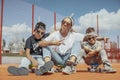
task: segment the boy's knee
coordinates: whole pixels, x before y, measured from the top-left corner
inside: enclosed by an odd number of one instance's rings
[[[98,52],[100,53],[105,53],[107,52],[103,49]]]

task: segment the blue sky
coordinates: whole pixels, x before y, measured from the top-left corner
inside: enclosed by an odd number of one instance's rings
[[[51,31],[53,27],[54,21],[54,12],[56,12],[57,16],[57,26],[60,26],[60,21],[66,16],[70,16],[73,12],[74,16],[73,17],[75,22],[73,28],[84,34],[87,27],[92,26],[96,29],[96,15],[99,15],[99,31],[100,36],[107,36],[109,37],[111,41],[116,41],[116,37],[119,36],[120,36],[120,14],[120,0],[4,0],[4,9],[3,34],[3,38],[9,40],[14,40],[14,38],[20,38],[22,37],[27,38],[30,34],[31,36],[31,17],[32,13],[31,7],[33,3],[35,6],[35,11],[34,15],[35,15],[34,19],[34,23],[36,23],[37,22],[39,17],[40,17],[40,21],[42,21],[46,23],[47,27],[47,32]],[[1,0],[0,1],[0,6],[1,4]],[[13,36],[14,35],[16,36]]]
[[[50,1],[46,0],[22,0],[27,2],[30,3],[34,3],[34,4],[46,9],[47,9],[54,12],[54,11],[64,16],[67,16],[71,14],[72,13],[76,14],[75,15],[75,18],[80,18],[78,17],[84,15],[84,14],[92,11],[95,12],[103,8],[104,8],[111,12],[112,11],[117,11],[120,7],[120,0],[48,0]]]

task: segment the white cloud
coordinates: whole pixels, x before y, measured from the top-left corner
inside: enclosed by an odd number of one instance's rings
[[[120,9],[116,12],[109,12],[105,9],[101,9],[100,11],[96,12],[92,12],[88,13],[83,16],[82,15],[79,19],[79,22],[82,27],[82,29],[85,28],[92,26],[92,27],[96,27],[97,25],[97,16],[98,14],[98,18],[99,28],[101,30],[112,30],[110,29],[114,30],[118,30],[119,29],[120,31],[120,26],[119,28],[120,24]]]
[[[3,26],[3,39],[11,41],[9,40],[11,40],[15,38],[16,37],[20,39],[21,37],[21,39],[26,37],[27,34],[28,36],[31,32],[31,27],[27,27],[29,26],[25,24],[27,23],[23,23],[21,24],[20,23],[10,26]]]
[[[28,27],[25,23],[21,24],[20,25],[19,23],[14,25],[7,27],[9,26],[3,26],[3,35],[6,35],[18,33],[23,33],[27,31],[28,32],[32,31],[30,30],[32,29]],[[6,34],[6,32],[7,32],[7,33]]]

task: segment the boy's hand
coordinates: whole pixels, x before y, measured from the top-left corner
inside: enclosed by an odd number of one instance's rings
[[[94,53],[93,52],[89,52],[86,57],[90,57],[94,56]]]
[[[36,67],[38,67],[39,63],[38,65],[38,61],[34,60],[33,59],[32,64]]]
[[[98,52],[95,50],[93,51],[88,53],[86,57],[91,57],[95,55],[97,55]]]

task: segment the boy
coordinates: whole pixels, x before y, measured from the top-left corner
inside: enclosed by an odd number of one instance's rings
[[[96,40],[97,36],[95,33],[88,33],[86,36],[86,40],[88,41],[86,41],[81,44],[82,48],[82,49],[80,54],[82,59],[82,56],[86,64],[91,65],[89,64],[98,63],[100,64],[102,60],[102,62],[104,67],[103,71],[105,72],[109,72],[107,73],[112,72],[116,72],[116,70],[112,68],[112,67],[108,59],[105,51],[104,48],[100,42]]]
[[[41,75],[48,72],[53,67],[53,63],[54,62],[50,61],[50,57],[48,57],[47,58],[46,53],[43,52],[43,47],[51,45],[57,45],[61,44],[59,41],[49,42],[42,43],[42,39],[46,37],[45,33],[46,27],[46,25],[42,22],[38,22],[35,26],[34,32],[33,35],[32,35],[26,40],[25,49],[26,57],[22,59],[21,63],[18,68],[13,66],[8,67],[8,72],[14,75],[28,75],[29,73],[29,65],[32,64],[33,64],[36,69],[35,74],[37,75]]]

